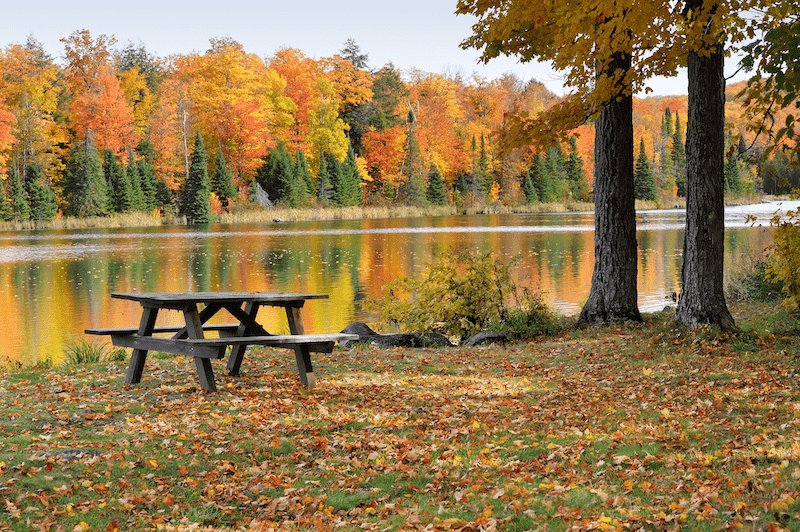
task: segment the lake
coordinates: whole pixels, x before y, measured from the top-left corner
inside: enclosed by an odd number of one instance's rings
[[[173,226],[153,228],[39,231],[0,234],[0,305],[4,323],[0,333],[0,357],[27,363],[49,358],[59,361],[66,346],[82,338],[85,327],[136,326],[141,313],[137,303],[110,299],[110,292],[155,291],[286,291],[330,294],[330,300],[308,302],[303,314],[308,333],[339,331],[353,320],[375,321],[360,309],[362,299],[379,297],[384,283],[420,272],[437,254],[466,250],[492,253],[505,259],[521,258],[515,276],[520,283],[540,290],[546,303],[567,315],[576,314],[589,294],[593,265],[593,213],[561,213],[557,214],[519,214],[228,225],[214,224],[204,228]],[[663,309],[668,293],[679,292],[684,210],[661,210],[637,212],[639,255],[639,307],[644,312]],[[768,221],[778,204],[726,208],[725,262],[729,268],[760,253],[772,242]],[[161,323],[179,324],[183,316],[171,311]],[[755,226],[745,221],[749,213],[759,218]],[[782,207],[796,209],[799,202],[784,202]]]

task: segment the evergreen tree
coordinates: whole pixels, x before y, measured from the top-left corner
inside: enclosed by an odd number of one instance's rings
[[[16,165],[12,165],[10,174],[8,178],[8,194],[10,207],[14,218],[18,220],[28,220],[31,216],[31,210],[26,198],[25,190]]]
[[[330,199],[333,204],[337,205],[341,205],[340,200],[341,202],[340,192],[343,187],[344,173],[342,166],[334,155],[330,154],[326,157],[327,165],[327,172],[331,188],[330,193]]]
[[[142,140],[136,148],[139,158],[137,163],[139,172],[144,210],[150,212],[159,207],[159,203],[157,198],[158,192],[158,180],[154,166],[155,152],[152,144],[146,140]]]
[[[670,190],[675,181],[674,170],[674,164],[671,157],[671,148],[672,136],[662,139],[660,152],[659,153],[659,163],[658,167],[659,173],[659,182],[664,189]]]
[[[157,182],[157,193],[156,195],[158,208],[162,209],[162,212],[174,212],[174,201],[172,192],[164,179],[158,177]]]
[[[8,221],[14,219],[14,213],[12,209],[10,204],[10,200],[4,186],[0,182],[0,220],[4,221]]]
[[[207,156],[201,135],[197,132],[193,149],[190,159],[190,170],[183,191],[180,212],[192,223],[206,223],[211,221],[209,200],[210,192],[208,182]]]
[[[458,175],[453,185],[454,189],[459,194],[461,198],[468,198],[473,191],[472,174],[466,171],[461,171]]]
[[[328,169],[328,165],[327,158],[324,153],[320,153],[318,183],[317,195],[324,205],[331,201],[331,178]],[[336,158],[331,156],[334,160]]]
[[[525,198],[526,203],[534,203],[538,201],[538,194],[535,186],[533,180],[530,169],[522,174],[521,188]]]
[[[73,147],[66,164],[64,193],[68,204],[67,213],[71,215],[80,217],[91,216],[104,216],[108,214],[107,197],[108,189],[99,157],[90,131],[89,129],[83,142]]]
[[[537,194],[539,201],[543,203],[548,203],[556,201],[556,194],[553,182],[548,169],[545,157],[537,153],[534,156],[530,169],[531,175]]]
[[[590,195],[583,168],[583,159],[578,155],[577,140],[574,135],[570,137],[570,149],[568,157],[566,161],[566,172],[573,198],[582,201],[589,201]]]
[[[494,181],[493,176],[489,170],[488,156],[485,144],[485,137],[482,132],[481,136],[479,157],[477,162],[478,168],[478,174],[480,177],[480,181],[485,197],[489,199]]]
[[[426,196],[429,203],[436,205],[444,205],[446,200],[445,185],[444,181],[438,168],[435,164],[432,163],[429,173],[427,192]]]
[[[268,154],[257,174],[258,183],[273,203],[281,202],[290,206],[296,206],[298,202],[298,188],[294,174],[294,166],[285,146],[281,143]]]
[[[347,157],[343,163],[338,174],[331,173],[333,189],[333,199],[336,204],[342,206],[352,206],[361,205],[363,201],[361,191],[360,176],[354,152],[352,145],[350,145]]]
[[[646,154],[644,138],[642,136],[640,144],[640,152],[635,163],[634,176],[634,194],[636,199],[653,201],[657,199],[657,188],[655,178]]]
[[[686,193],[685,185],[686,181],[686,166],[685,143],[679,117],[676,113],[675,120],[675,126],[672,141],[672,147],[671,156],[674,167],[674,171],[675,181],[678,189],[676,194],[680,197],[685,197]]]
[[[723,170],[724,184],[724,193],[740,194],[743,190],[742,181],[740,170],[739,154],[736,146],[733,145],[733,137],[731,132],[728,132],[726,139],[726,152]]]
[[[152,164],[146,158],[142,158],[137,161],[137,168],[140,179],[142,194],[142,210],[149,213],[158,207],[157,195],[158,181]]]
[[[210,186],[211,190],[217,197],[220,201],[224,209],[228,209],[230,199],[234,198],[236,194],[236,188],[234,184],[232,171],[227,166],[221,146],[216,157],[214,170],[212,174]]]
[[[311,175],[304,152],[300,149],[297,149],[295,157],[294,172],[299,194],[300,203],[308,203],[310,199],[314,194],[314,186]]]
[[[673,132],[672,115],[671,110],[668,106],[664,112],[662,119],[662,129],[661,134],[663,138],[670,138],[673,136]]]
[[[412,110],[408,112],[408,126],[406,150],[405,157],[402,166],[401,172],[404,177],[402,185],[404,190],[406,200],[411,204],[417,204],[421,201],[424,201],[424,191],[425,193],[424,178],[420,167],[421,161],[421,151],[416,132],[416,127],[415,116]]]
[[[560,146],[556,145],[548,149],[544,159],[553,192],[553,198],[551,201],[559,201],[570,193],[570,185],[567,174],[566,163],[563,152]]]
[[[739,172],[739,164],[735,154],[727,154],[724,166],[724,180],[725,192],[729,192],[735,194],[741,193],[742,189],[741,176]]]
[[[126,178],[129,183],[131,194],[131,210],[136,211],[144,211],[146,207],[144,200],[144,195],[142,189],[142,182],[138,164],[135,159],[132,150],[129,154],[126,169],[125,168]]]
[[[103,161],[102,165],[104,178],[106,186],[106,193],[108,209],[110,213],[115,213],[120,212],[117,207],[116,194],[116,184],[118,180],[116,174],[118,171],[118,167],[114,153],[112,149],[105,149],[103,155]]]
[[[107,149],[104,153],[104,173],[107,184],[111,189],[110,202],[112,205],[112,210],[118,213],[124,213],[131,212],[134,208],[134,197],[132,187],[127,172],[119,164],[113,150]]]
[[[40,164],[35,162],[28,165],[25,178],[25,186],[27,197],[27,201],[30,208],[30,218],[38,222],[51,220],[56,216],[58,209],[54,193],[50,187],[43,183],[42,169]]]

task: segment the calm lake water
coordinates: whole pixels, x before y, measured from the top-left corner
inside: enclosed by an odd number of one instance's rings
[[[308,301],[303,313],[307,332],[337,332],[353,320],[375,321],[360,310],[360,300],[379,297],[384,283],[417,273],[437,254],[463,250],[490,251],[498,257],[521,257],[516,276],[522,284],[537,288],[551,306],[566,314],[577,314],[589,293],[593,266],[593,213],[552,214],[493,215],[244,225],[212,225],[205,229],[178,227],[0,233],[0,307],[4,322],[0,332],[0,357],[29,363],[42,358],[61,359],[64,347],[82,338],[85,327],[136,326],[141,313],[139,304],[109,298],[111,292],[148,291],[284,291],[330,294],[329,301]],[[642,311],[660,310],[665,304],[665,295],[679,290],[684,211],[644,211],[637,214],[639,254],[639,304]],[[726,264],[732,266],[761,252],[772,241],[767,222],[777,205],[771,204],[726,209]],[[166,312],[159,323],[180,323],[183,317],[176,312]],[[747,214],[759,215],[761,227],[745,223]],[[288,332],[284,317],[281,326],[270,332]],[[259,315],[269,320],[268,308]]]

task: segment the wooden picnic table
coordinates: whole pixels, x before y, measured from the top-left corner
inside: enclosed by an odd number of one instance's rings
[[[138,327],[86,329],[86,334],[110,335],[114,346],[133,348],[125,383],[140,383],[148,351],[154,351],[193,356],[202,388],[208,391],[217,391],[211,360],[223,358],[229,345],[231,350],[226,369],[229,375],[238,375],[247,345],[260,345],[293,348],[301,382],[311,388],[315,383],[310,352],[331,352],[336,341],[358,339],[357,335],[339,333],[306,335],[299,311],[307,300],[328,299],[328,295],[272,292],[210,292],[160,293],[111,293],[113,298],[139,302],[142,308],[142,316]],[[256,319],[261,306],[284,307],[291,335],[272,335]],[[177,310],[183,313],[185,324],[181,326],[156,326],[156,320],[160,310]],[[223,309],[236,319],[236,323],[217,325],[207,322]],[[218,331],[219,338],[206,338],[205,331]],[[172,336],[156,336],[165,333]]]

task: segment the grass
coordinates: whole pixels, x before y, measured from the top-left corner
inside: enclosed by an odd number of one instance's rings
[[[215,222],[226,223],[273,223],[277,221],[306,221],[352,219],[371,219],[401,217],[422,217],[455,215],[531,213],[582,212],[594,211],[593,202],[566,201],[562,202],[509,205],[495,204],[464,206],[446,205],[406,206],[402,205],[351,207],[325,207],[291,208],[277,207],[269,209],[258,208],[249,205],[215,215]],[[0,232],[11,231],[51,229],[80,229],[136,227],[155,227],[165,225],[186,225],[186,217],[169,214],[162,216],[159,210],[151,213],[134,213],[116,214],[105,217],[76,218],[63,216],[47,222],[23,221],[0,221]],[[685,208],[685,198],[665,197],[655,201],[636,200],[636,210]],[[726,205],[738,205],[756,203],[761,200],[762,196],[748,195],[726,197]],[[783,198],[768,196],[770,200]]]
[[[218,394],[200,391],[192,362],[188,357],[149,357],[141,385],[124,386],[125,362],[106,358],[61,367],[5,368],[0,383],[0,530],[405,530],[720,530],[800,530],[800,392],[795,374],[800,371],[798,318],[771,304],[749,303],[732,309],[743,333],[677,329],[668,313],[647,314],[643,323],[565,332],[538,342],[451,349],[338,350],[314,358],[319,385],[310,393],[299,385],[290,351],[249,350],[239,377],[227,377],[217,361]],[[71,461],[52,453],[78,448],[98,454]]]
[[[65,348],[65,363],[71,365],[93,364],[103,361],[112,361],[119,362],[127,359],[127,354],[125,350],[121,348],[111,348],[106,344],[100,344],[89,342],[84,339],[80,339]]]

